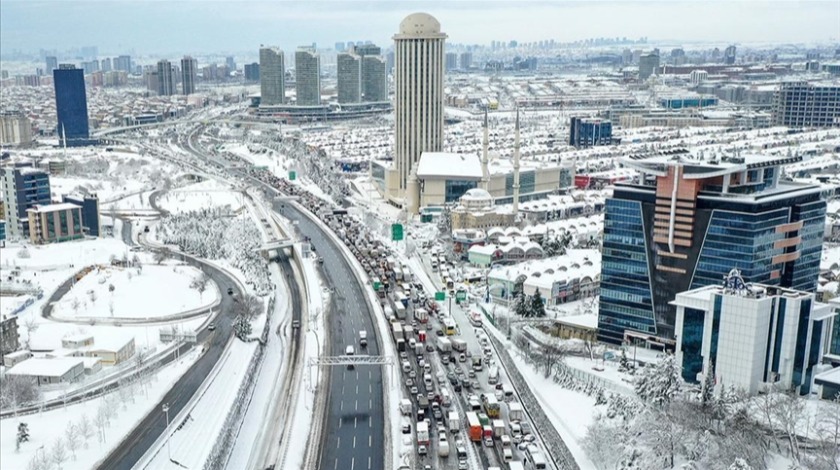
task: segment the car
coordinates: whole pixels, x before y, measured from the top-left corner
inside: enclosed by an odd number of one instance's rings
[[[292,325],[292,327],[296,329],[299,328],[300,328],[300,321],[298,320],[293,320]]]
[[[446,430],[445,426],[439,424],[437,430],[441,440],[446,440]]]
[[[483,441],[484,445],[487,447],[493,447],[494,445],[493,439],[489,437],[485,437]]]
[[[428,450],[426,446],[425,445],[422,445],[418,446],[418,454],[422,456],[427,455]]]
[[[466,362],[466,354],[462,353],[460,354],[459,355],[459,361],[462,362]]]
[[[441,337],[445,336],[444,335],[444,332],[442,330],[438,329],[439,330],[435,330],[435,332],[436,336]]]
[[[503,390],[504,387],[502,383],[498,383],[495,385],[495,389],[498,390]]]
[[[411,432],[411,426],[410,422],[406,421],[405,420],[402,424],[402,433],[405,434],[410,434]]]
[[[468,372],[468,377],[471,378],[471,379],[476,377],[475,371],[472,369],[471,368]]]
[[[403,359],[407,359],[408,355],[406,351],[401,351],[400,354],[400,358]]]
[[[426,397],[429,401],[430,401],[434,400],[435,396],[435,395],[434,391],[428,391]]]
[[[466,470],[468,469],[468,465],[466,460],[460,460],[458,465],[458,469],[461,470]]]
[[[233,295],[234,291],[235,290],[231,287],[230,286],[227,290],[228,295]]]
[[[534,435],[532,434],[528,434],[523,437],[523,442],[528,443],[533,443],[536,439]]]
[[[517,448],[521,451],[525,451],[529,445],[529,443],[525,442],[520,442],[517,446]]]
[[[413,379],[409,377],[410,378],[406,378],[405,382],[407,387],[410,387],[414,385],[414,381]]]
[[[434,352],[434,346],[430,344],[427,344],[426,347],[426,351],[429,352]]]
[[[462,387],[460,383],[453,385],[453,387],[455,392],[460,392],[462,391]]]
[[[207,329],[210,331],[214,331],[216,328],[216,324],[213,322],[212,322],[208,325]]]
[[[418,388],[415,386],[411,386],[410,389],[410,391],[412,395],[416,395],[418,392]]]
[[[409,377],[413,379],[416,378],[416,374],[415,370],[412,369],[409,373]]]
[[[457,377],[453,374],[449,374],[448,377],[449,381],[452,385],[456,385],[459,381]]]

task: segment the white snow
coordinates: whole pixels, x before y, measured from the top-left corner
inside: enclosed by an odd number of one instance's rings
[[[229,186],[214,180],[206,180],[202,182],[168,191],[157,200],[162,208],[174,213],[181,213],[205,209],[215,206],[230,206],[232,211],[238,211],[244,204],[242,194],[231,190]]]

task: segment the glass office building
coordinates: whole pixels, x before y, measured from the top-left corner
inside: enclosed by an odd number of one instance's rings
[[[84,71],[70,64],[62,64],[53,71],[57,116],[57,127],[56,131],[62,145],[73,146],[86,145],[90,144],[88,114],[85,90]]]
[[[732,268],[739,268],[745,281],[812,292],[816,289],[826,209],[822,186],[780,180],[781,166],[798,161],[801,157],[780,158],[757,156],[723,158],[719,161],[705,161],[692,158],[686,150],[664,155],[626,158],[624,164],[639,171],[639,177],[632,182],[616,184],[613,197],[606,203],[599,320],[599,339],[613,343],[635,341],[667,349],[675,347],[675,307],[671,304],[677,293],[719,283]]]

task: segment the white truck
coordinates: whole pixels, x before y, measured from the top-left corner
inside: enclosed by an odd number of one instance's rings
[[[504,420],[500,419],[493,419],[492,422],[494,434],[495,438],[499,439],[506,434],[506,428]]]
[[[444,435],[442,435],[439,441],[438,448],[438,453],[439,457],[445,458],[449,456],[450,450],[449,444]]]
[[[367,347],[367,334],[366,330],[362,330],[359,332],[360,340],[360,346],[364,348],[365,347]]]
[[[402,415],[406,415],[407,416],[411,414],[412,410],[412,402],[408,399],[404,399],[400,400],[400,410]]]
[[[438,350],[443,354],[447,354],[451,353],[452,349],[452,343],[449,339],[441,336],[438,340]]]
[[[453,339],[451,340],[452,344],[452,349],[459,352],[466,352],[467,348],[467,344],[465,340],[461,339]]]
[[[430,442],[429,431],[429,426],[428,422],[424,420],[418,423],[416,427],[417,443],[419,445],[423,445],[428,446]]]
[[[511,421],[521,421],[523,418],[523,409],[521,404],[517,402],[508,402],[508,419]]]
[[[459,432],[460,428],[460,422],[459,415],[457,411],[452,411],[448,413],[448,423],[450,432],[455,433]]]
[[[392,330],[394,338],[395,341],[400,339],[404,339],[404,335],[402,325],[399,323],[394,322],[396,323],[392,323]]]

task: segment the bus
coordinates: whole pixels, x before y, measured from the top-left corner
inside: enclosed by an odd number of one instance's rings
[[[499,380],[500,373],[499,372],[499,367],[494,365],[489,369],[488,380],[488,384],[493,385],[497,384]]]
[[[500,406],[495,396],[489,394],[484,396],[484,409],[489,418],[495,419],[500,417]]]
[[[455,335],[456,333],[456,326],[454,321],[450,318],[445,318],[444,317],[443,322],[444,331],[446,335]]]

